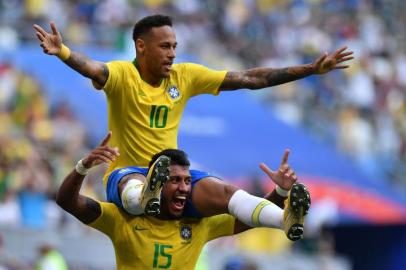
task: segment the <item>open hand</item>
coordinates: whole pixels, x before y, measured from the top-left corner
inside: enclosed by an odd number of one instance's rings
[[[331,54],[326,53],[324,54],[320,57],[313,63],[314,69],[314,73],[317,74],[322,74],[332,71],[330,70],[340,69],[344,69],[349,67],[349,65],[344,65],[340,63],[342,63],[350,60],[354,58],[353,56],[353,52],[351,51],[347,51],[347,46],[344,46],[333,53]]]
[[[111,131],[110,131],[98,147],[91,151],[91,152],[87,157],[83,159],[83,166],[88,169],[99,164],[104,163],[114,162],[117,156],[118,157],[119,156],[119,152],[118,148],[112,148],[107,145],[111,137],[112,133]]]
[[[60,34],[57,30],[56,26],[54,22],[49,23],[53,32],[51,33],[46,32],[43,28],[36,24],[33,25],[33,27],[36,31],[36,34],[40,42],[40,45],[43,49],[44,53],[51,55],[57,55],[61,50],[62,42],[62,38]]]
[[[286,149],[283,156],[282,161],[277,171],[272,171],[266,164],[262,163],[259,165],[261,169],[265,172],[274,183],[280,187],[285,190],[290,190],[293,184],[297,181],[297,177],[294,171],[290,167],[288,163],[288,158],[290,151],[291,150]]]

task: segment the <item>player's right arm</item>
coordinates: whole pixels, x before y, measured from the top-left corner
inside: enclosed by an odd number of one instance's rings
[[[107,80],[109,75],[109,71],[105,63],[93,60],[83,54],[77,52],[71,51],[62,43],[62,38],[56,27],[55,23],[51,21],[50,25],[52,30],[52,34],[46,31],[40,26],[36,24],[32,25],[36,31],[36,34],[40,42],[40,45],[43,49],[44,53],[51,55],[55,55],[59,57],[62,61],[70,67],[84,76],[90,79],[98,85],[95,85],[97,89],[101,89],[105,84]]]
[[[290,166],[288,162],[288,158],[290,153],[290,149],[285,149],[285,151],[281,163],[279,167],[276,171],[271,170],[265,163],[261,163],[259,166],[264,173],[273,181],[276,187],[273,191],[267,194],[264,198],[272,202],[278,206],[283,209],[284,207],[284,202],[288,195],[288,192],[296,181],[297,181],[297,177],[295,172]]]
[[[288,162],[290,151],[289,149],[285,149],[280,166],[274,171],[269,168],[265,163],[261,163],[260,166],[261,170],[268,176],[271,181],[273,181],[276,187],[272,192],[267,194],[264,199],[268,200],[283,209],[284,207],[284,202],[288,195],[289,190],[292,188],[293,184],[297,182],[297,177],[295,172],[290,166]],[[237,219],[236,218],[234,228],[234,234],[242,232],[252,228]]]
[[[56,201],[58,205],[84,223],[88,224],[96,220],[101,214],[101,208],[100,203],[88,197],[81,195],[80,192],[85,175],[85,171],[99,164],[114,161],[119,154],[117,149],[107,146],[111,136],[111,131],[109,133],[99,146],[93,150],[91,152],[86,158],[82,159],[82,165],[78,166],[66,177],[57,193]]]

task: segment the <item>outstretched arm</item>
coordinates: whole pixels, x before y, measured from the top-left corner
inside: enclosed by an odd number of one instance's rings
[[[62,42],[62,38],[56,27],[55,23],[51,21],[50,25],[52,30],[52,34],[46,31],[40,26],[34,23],[33,27],[36,31],[36,34],[40,42],[40,45],[43,49],[44,53],[51,55],[56,55],[65,63],[73,69],[81,74],[86,77],[91,79],[97,83],[98,89],[101,89],[105,84],[109,75],[109,72],[106,64],[102,62],[95,61],[84,55],[80,53],[72,51],[65,46]]]
[[[104,162],[107,163],[115,160],[115,157],[119,154],[117,149],[111,148],[107,145],[112,133],[110,132],[103,141],[100,146],[95,149],[85,158],[80,161],[76,167],[64,180],[57,194],[56,201],[58,205],[84,223],[87,224],[95,220],[100,216],[101,212],[100,204],[96,201],[79,193],[87,170],[94,166]]]
[[[343,47],[330,54],[325,53],[321,56],[313,63],[309,64],[277,69],[269,68],[256,68],[238,72],[229,71],[220,87],[220,91],[235,90],[244,88],[251,89],[259,89],[286,83],[306,77],[313,74],[323,74],[336,69],[344,69],[350,67],[341,63],[354,59],[353,58],[353,51],[347,51],[347,47]]]
[[[286,149],[283,156],[282,161],[277,171],[273,171],[265,164],[261,162],[260,167],[277,186],[272,192],[267,194],[264,198],[270,201],[275,204],[281,208],[284,208],[284,202],[288,194],[283,194],[290,190],[293,185],[297,180],[297,176],[288,163],[288,159],[290,150]],[[251,227],[240,221],[236,219],[234,229],[234,235],[252,228]]]

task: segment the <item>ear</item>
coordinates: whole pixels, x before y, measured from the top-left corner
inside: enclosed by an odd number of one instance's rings
[[[136,50],[137,54],[142,55],[144,54],[145,48],[145,41],[139,38],[138,38],[135,43]]]

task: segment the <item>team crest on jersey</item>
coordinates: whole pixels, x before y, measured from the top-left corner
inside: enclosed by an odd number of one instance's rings
[[[177,88],[176,86],[170,86],[167,90],[168,93],[172,100],[175,100],[179,98],[180,96],[180,92]]]
[[[180,229],[180,234],[181,238],[187,241],[191,240],[192,236],[192,230],[190,226],[186,225],[182,225]]]

